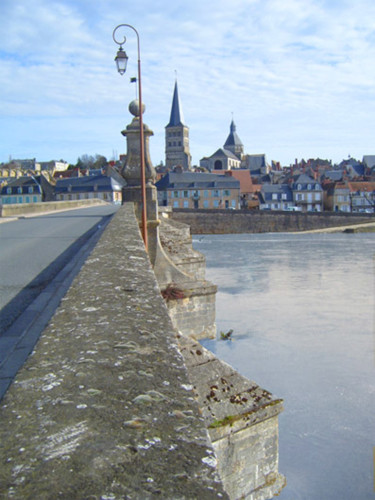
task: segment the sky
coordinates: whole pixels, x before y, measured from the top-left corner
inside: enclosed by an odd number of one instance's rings
[[[129,58],[127,71],[122,77],[116,70],[114,60],[118,47],[112,39],[113,29],[120,24],[131,24],[139,32],[142,73],[142,97],[146,107],[144,122],[155,132],[149,141],[153,165],[165,162],[165,128],[169,119],[176,76],[185,122],[190,131],[190,149],[193,165],[223,146],[228,135],[232,116],[246,154],[265,154],[268,162],[275,160],[286,166],[298,159],[321,158],[339,162],[349,156],[362,160],[363,155],[375,154],[375,0],[36,0],[0,0],[2,35],[0,41],[0,163],[15,159],[34,158],[38,161],[64,160],[75,164],[79,156],[100,154],[112,159],[126,152],[126,141],[121,132],[131,120],[127,105],[136,97],[136,86],[129,78],[137,76],[137,41],[135,32],[128,28],[116,33],[127,36],[124,46]]]

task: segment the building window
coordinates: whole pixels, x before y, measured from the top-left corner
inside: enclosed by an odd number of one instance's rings
[[[205,197],[203,198],[208,198],[209,197],[209,193],[208,190],[204,190],[203,196]]]
[[[299,193],[296,195],[296,200],[298,201],[302,201],[304,199],[304,195]]]
[[[184,191],[183,192],[183,197],[185,198],[189,198],[189,194],[187,190],[186,190]]]
[[[19,198],[18,196],[18,203],[23,203],[23,199],[21,195]]]
[[[33,188],[31,185],[28,189],[29,194],[33,193]]]
[[[213,203],[214,208],[218,208],[219,206],[219,200],[214,200]]]
[[[22,189],[23,188],[19,187],[17,189],[18,194],[22,194]]]
[[[174,198],[178,198],[179,196],[179,192],[178,191],[174,191],[173,194],[173,196]]]
[[[6,194],[11,194],[12,192],[12,190],[9,186],[6,191],[8,193]]]
[[[205,199],[204,201],[203,199],[203,207],[205,208],[209,208],[209,200]]]
[[[298,190],[301,190],[302,189],[302,185],[300,184],[298,184],[297,187]]]
[[[218,190],[213,190],[212,192],[212,196],[215,197],[219,197],[220,195],[220,191]]]
[[[321,194],[320,193],[316,193],[315,195],[315,199],[316,201],[320,201],[321,199]]]
[[[188,200],[184,200],[183,203],[183,207],[185,208],[189,208],[189,202]]]
[[[230,196],[230,190],[227,189],[223,191],[223,196]]]
[[[282,193],[281,198],[283,200],[287,200],[287,194],[286,193]]]
[[[231,202],[232,208],[236,208],[236,200],[232,199]]]
[[[308,184],[307,188],[309,189],[307,190],[311,190],[312,187],[311,184]]]
[[[174,201],[173,204],[173,206],[174,208],[178,208],[179,206],[179,202],[178,201]]]
[[[277,200],[278,198],[278,197],[277,193],[273,193],[272,196],[272,200]]]
[[[37,203],[38,202],[37,197],[38,196],[33,196],[33,203]]]

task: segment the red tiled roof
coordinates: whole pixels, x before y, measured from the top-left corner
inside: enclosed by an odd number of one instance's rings
[[[350,191],[354,192],[358,191],[367,192],[371,192],[375,191],[375,182],[367,182],[363,181],[365,182],[348,182],[348,186],[350,190]]]
[[[245,169],[239,170],[213,170],[212,173],[230,176],[240,181],[240,194],[249,194],[255,192],[250,173],[250,170]]]

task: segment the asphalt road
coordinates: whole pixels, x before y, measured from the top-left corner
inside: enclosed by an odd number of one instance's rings
[[[117,210],[119,206],[109,205],[93,207],[16,219],[16,220],[0,224],[0,334],[2,334],[41,292],[80,249],[96,231],[102,227]]]

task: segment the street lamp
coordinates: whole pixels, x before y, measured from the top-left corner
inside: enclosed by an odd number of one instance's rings
[[[147,217],[146,194],[145,165],[144,142],[143,114],[141,84],[141,71],[140,48],[140,44],[139,35],[136,29],[132,26],[128,24],[120,24],[113,31],[113,41],[120,46],[115,58],[115,60],[118,72],[122,75],[125,73],[128,59],[128,57],[122,46],[126,42],[126,38],[124,35],[122,41],[118,41],[115,36],[116,32],[119,28],[129,28],[133,30],[137,37],[138,59],[138,83],[139,105],[140,140],[141,174],[141,188],[142,210],[142,235],[144,242],[146,251],[148,251]]]

